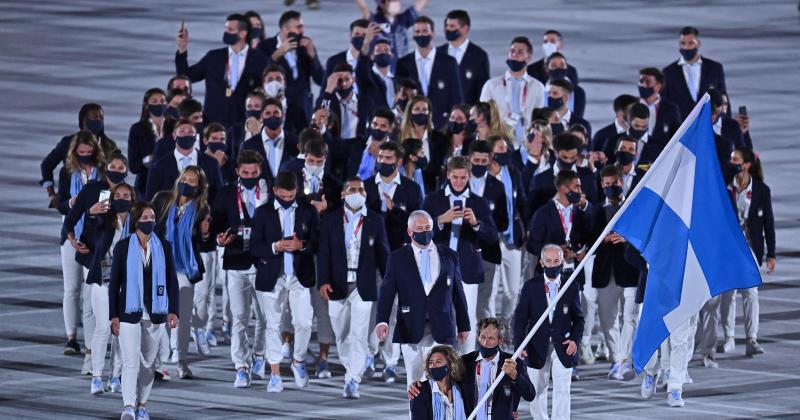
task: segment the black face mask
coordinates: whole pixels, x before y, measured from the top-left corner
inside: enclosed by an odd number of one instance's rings
[[[387,177],[391,175],[395,171],[396,165],[397,164],[381,163],[377,163],[377,170],[379,174],[383,177]]]
[[[197,133],[199,134],[203,133],[204,126],[203,122],[197,122],[193,124]]]
[[[647,132],[647,130],[638,130],[631,127],[628,131],[630,136],[634,137],[637,140],[641,139]]]
[[[365,38],[364,36],[358,36],[356,37],[352,37],[351,40],[351,45],[357,50],[361,50],[363,46]]]
[[[338,88],[336,89],[338,94],[340,98],[344,99],[350,96],[351,92],[353,91],[353,87],[351,86],[347,88]]]
[[[559,266],[551,267],[544,267],[543,270],[546,278],[550,279],[554,279],[561,274],[562,270],[562,265],[557,265]]]
[[[382,130],[374,128],[370,130],[370,134],[373,140],[379,141],[383,141],[383,139],[387,136],[387,132]]]
[[[259,119],[261,114],[260,110],[246,110],[245,113],[245,117],[246,119],[253,118]]]
[[[565,170],[571,170],[572,166],[576,163],[574,162],[568,162],[558,157],[557,162],[558,164],[560,169]]]
[[[282,123],[283,123],[283,119],[280,117],[268,117],[270,118],[265,118],[263,121],[264,125],[269,129],[274,131],[280,128]]]
[[[447,41],[451,42],[457,40],[460,36],[461,35],[460,31],[456,30],[445,30],[445,37]]]
[[[103,132],[104,128],[104,120],[100,119],[96,120],[91,120],[91,119],[86,121],[85,128],[94,134],[98,135]]]
[[[432,35],[419,35],[413,37],[414,40],[420,48],[425,48],[430,45],[432,39]]]
[[[552,80],[563,80],[567,78],[567,69],[557,68],[559,69],[555,69],[549,70],[549,79]]]
[[[188,150],[193,148],[196,141],[196,137],[194,136],[179,136],[177,137],[176,138],[176,142],[177,146],[181,148],[181,149]]]
[[[276,196],[275,199],[283,209],[288,209],[294,204],[295,200],[286,201]]]
[[[116,185],[124,182],[125,179],[127,175],[127,171],[123,172],[120,172],[107,170],[106,173],[107,180]]]
[[[131,201],[124,199],[114,199],[111,203],[112,208],[116,214],[123,213],[130,211],[131,205]]]
[[[208,149],[211,153],[215,153],[218,151],[224,151],[226,147],[225,143],[215,142],[209,142],[208,145]]]
[[[554,137],[564,132],[565,129],[563,124],[561,123],[551,123],[550,125],[553,137]]]
[[[84,155],[76,155],[77,159],[80,164],[87,165],[93,163],[94,159],[93,155],[82,156]]]
[[[224,32],[223,35],[222,40],[224,44],[228,45],[232,45],[236,44],[239,39],[238,37],[238,33],[234,33]]]
[[[299,44],[303,37],[303,34],[298,34],[293,32],[289,32],[287,35],[287,39],[290,41],[293,41]]]
[[[434,381],[441,381],[447,376],[450,371],[449,366],[445,365],[444,366],[432,368],[429,367],[428,370],[429,374]]]
[[[383,53],[375,55],[374,59],[374,63],[379,67],[386,67],[390,65],[391,63],[391,55],[388,53]]]
[[[605,187],[604,186],[603,191],[605,195],[608,199],[619,199],[623,192],[623,190],[621,186],[614,185],[612,186]]]
[[[185,197],[193,197],[197,192],[197,187],[196,187],[184,182],[179,182],[178,185],[178,190],[181,195]]]
[[[476,177],[476,178],[480,178],[484,176],[487,172],[488,166],[484,165],[480,165],[472,164],[471,169],[472,175]]]
[[[429,115],[428,114],[416,113],[412,113],[411,116],[411,120],[414,124],[419,126],[426,125],[428,122]]]
[[[260,39],[262,34],[263,34],[263,28],[261,27],[252,27],[249,34],[251,39]]]
[[[558,98],[548,97],[548,108],[556,110],[563,108],[564,102],[563,98]]]
[[[169,106],[166,109],[165,114],[175,119],[178,119],[178,112],[177,108]]]
[[[454,195],[459,196],[464,192],[466,188],[461,190],[456,190],[453,185],[449,180],[447,184],[449,186],[450,190]]]
[[[648,98],[652,96],[655,92],[654,88],[650,87],[638,86],[638,90],[640,98]]]
[[[150,235],[153,231],[155,226],[155,222],[153,221],[141,221],[137,222],[137,227],[139,231],[146,235]]]
[[[254,178],[239,178],[239,180],[242,186],[247,189],[252,189],[256,187],[260,178],[256,177]]]
[[[158,118],[162,117],[167,109],[167,105],[165,104],[148,104],[148,112],[154,117]]]
[[[427,167],[429,162],[428,161],[427,157],[423,156],[422,157],[418,157],[416,163],[416,168],[421,170],[424,171]]]
[[[569,203],[572,204],[576,204],[580,202],[581,197],[581,193],[576,192],[571,190],[567,192],[566,197]]]
[[[429,245],[432,240],[433,236],[433,230],[426,230],[428,231],[416,232],[412,233],[412,239],[419,244],[423,246]]]
[[[623,166],[625,166],[632,163],[635,159],[635,155],[632,153],[621,151],[617,151],[615,154],[616,159],[617,163]]]
[[[498,350],[498,347],[485,347],[478,342],[478,349],[481,355],[484,359],[490,359],[494,357]]]
[[[477,128],[477,123],[473,120],[470,119],[466,124],[465,129],[468,132],[474,132]]]
[[[509,152],[505,152],[503,153],[496,153],[494,154],[494,158],[495,162],[501,166],[505,166],[508,165],[510,158],[510,154]]]
[[[453,134],[459,134],[464,131],[466,127],[466,123],[461,123],[453,121],[449,121],[448,124],[448,130]]]
[[[680,53],[683,57],[685,61],[691,61],[696,56],[698,52],[698,51],[697,47],[692,49],[679,49]]]
[[[734,176],[735,175],[739,173],[742,172],[742,168],[743,169],[741,164],[731,164],[731,168],[733,172]]]
[[[507,58],[506,63],[508,67],[512,72],[516,72],[520,71],[525,68],[526,64],[525,61],[521,61],[517,60],[508,59]]]

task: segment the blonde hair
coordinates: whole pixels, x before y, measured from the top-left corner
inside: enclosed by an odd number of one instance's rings
[[[105,155],[94,134],[87,131],[80,131],[72,137],[66,159],[65,165],[68,173],[81,170],[81,166],[77,158],[77,148],[81,145],[88,145],[92,147],[94,160],[99,172],[104,171],[105,161]],[[100,178],[99,174],[98,172],[98,178]]]
[[[180,198],[179,184],[183,179],[187,172],[194,172],[198,179],[197,194],[190,199],[194,201],[196,209],[195,218],[199,216],[202,209],[207,206],[208,190],[208,185],[206,175],[201,167],[194,165],[189,165],[183,169],[177,178],[162,209],[161,219],[167,218],[169,210]]]
[[[412,138],[417,138],[414,132],[410,116],[414,105],[420,102],[425,102],[428,107],[428,113],[429,117],[426,129],[429,134],[433,131],[432,120],[432,116],[433,110],[431,101],[426,97],[417,95],[409,100],[403,113],[399,138],[403,139]]]
[[[542,156],[545,160],[549,159],[551,152],[553,148],[553,137],[552,130],[550,125],[547,121],[543,120],[534,120],[531,124],[528,131],[538,130],[542,138]]]

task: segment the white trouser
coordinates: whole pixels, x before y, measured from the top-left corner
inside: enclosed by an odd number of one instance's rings
[[[122,373],[122,388],[123,402],[125,406],[144,405],[147,401],[154,381],[154,363],[158,345],[157,341],[158,331],[163,330],[164,324],[153,324],[150,320],[142,319],[139,323],[133,324],[120,321],[120,330],[119,339],[123,364]]]
[[[600,327],[604,335],[610,358],[613,363],[619,363],[628,357],[630,344],[638,321],[637,308],[635,301],[636,288],[624,288],[617,285],[613,272],[610,276],[609,283],[606,287],[597,289],[598,310]],[[622,331],[626,334],[621,338],[619,322],[620,309],[622,309],[623,321]]]
[[[368,336],[370,332],[370,315],[374,302],[368,301],[363,301],[356,288],[343,300],[329,300],[328,309],[338,351],[339,357],[346,369],[345,384],[352,380],[360,384],[365,367],[365,360],[368,350]]]
[[[743,314],[747,339],[757,339],[759,326],[760,308],[757,287],[743,289],[738,289],[742,296],[743,302]],[[723,329],[726,337],[734,337],[734,333],[736,309],[736,301],[735,297],[738,291],[734,290],[722,294],[720,307]]]
[[[228,290],[228,270],[223,269],[223,262],[224,248],[218,248],[218,274],[217,283],[222,286],[222,304],[221,308],[223,323],[229,325],[232,321],[232,315]],[[213,316],[210,320],[211,324],[213,321]]]
[[[655,353],[651,357],[645,365],[644,370],[648,375],[654,376],[658,374],[659,369],[669,369],[670,363],[670,342],[669,337],[663,341]]]
[[[500,245],[502,258],[502,262],[497,271],[497,281],[495,281],[495,291],[498,287],[498,283],[502,285],[503,294],[502,292],[499,308],[496,308],[495,313],[508,319],[512,319],[513,315],[518,299],[521,287],[522,263],[522,251],[519,249],[511,248],[502,241],[500,241]]]
[[[175,351],[177,352],[179,361],[186,361],[188,356],[188,351],[191,329],[193,322],[194,286],[185,274],[181,273],[177,273],[179,289],[179,311],[178,318],[184,322],[179,322],[177,328],[170,330],[170,336],[172,343],[176,343]]]
[[[476,306],[476,319],[482,319],[488,317],[494,317],[496,312],[496,306],[495,299],[496,293],[495,276],[498,265],[496,264],[490,263],[484,260],[483,262],[484,268],[484,281],[478,285],[478,294]],[[477,324],[473,324],[471,328],[476,328]]]
[[[530,402],[530,408],[531,416],[536,420],[546,420],[552,418],[553,420],[570,419],[570,414],[571,398],[570,393],[572,368],[565,368],[558,358],[555,350],[551,350],[542,369],[538,369],[528,368],[528,374],[534,386],[536,394],[534,400]],[[548,385],[551,375],[553,384],[552,413],[552,417],[548,415]]]
[[[709,356],[714,357],[716,354],[717,332],[717,327],[719,323],[720,315],[719,313],[721,296],[718,295],[708,300],[703,306],[699,312],[697,330],[695,334],[695,339],[703,356]]]
[[[75,260],[76,252],[69,240],[65,240],[60,249],[64,284],[63,309],[66,335],[77,335],[77,328],[82,319],[84,334],[84,344],[87,349],[91,349],[92,336],[95,326],[95,319],[91,303],[91,292],[89,287],[85,285],[85,279],[89,272]]]
[[[159,329],[155,334],[155,338],[157,342],[157,349],[156,358],[157,364],[163,364],[169,362],[170,350],[170,336],[169,329],[165,324],[164,328]]]
[[[467,284],[462,282],[464,294],[465,294],[470,325],[471,329],[467,338],[464,342],[459,344],[459,351],[461,355],[466,354],[475,350],[477,337],[475,332],[477,325],[477,307],[479,284]]]
[[[427,355],[431,348],[439,344],[435,340],[432,336],[430,329],[430,325],[426,324],[423,336],[419,343],[415,344],[401,344],[400,346],[404,361],[407,381],[407,386],[409,386],[414,382],[420,380],[424,380],[424,362]]]
[[[672,332],[669,337],[670,345],[669,375],[668,382],[668,391],[681,390],[687,375],[687,368],[693,352],[693,339],[697,325],[697,315],[694,315]]]
[[[594,333],[594,329],[596,325],[597,307],[597,289],[591,287],[592,283],[593,267],[595,259],[594,254],[586,258],[586,262],[583,271],[584,271],[585,283],[581,291],[581,303],[584,314],[585,324],[581,343],[587,346],[591,346],[591,338]]]
[[[300,284],[296,277],[291,275],[288,281],[286,276],[280,276],[272,292],[256,292],[266,324],[266,350],[268,364],[279,364],[282,359],[282,340],[280,328],[281,316],[285,307],[290,307],[293,315],[292,324],[294,331],[294,339],[293,354],[294,360],[299,362],[304,360],[307,352],[310,339],[313,316],[313,309],[311,302],[309,289]]]
[[[104,367],[108,341],[111,336],[109,313],[109,300],[108,283],[103,285],[93,284],[90,285],[91,303],[96,320],[94,333],[92,339],[92,372],[94,377],[101,377]],[[113,337],[111,341],[111,355],[112,377],[119,377],[120,375],[122,364],[120,355],[119,344],[117,337]]]
[[[322,299],[319,293],[319,289],[316,287],[309,288],[310,294],[311,302],[315,316],[317,320],[317,342],[321,344],[333,344],[336,340],[332,324],[332,320],[329,314],[329,306],[330,302]]]
[[[256,272],[254,268],[250,270],[227,270],[228,288],[228,295],[232,314],[231,327],[231,357],[236,369],[249,367],[252,357],[248,343],[248,337],[247,332],[251,315],[251,306],[255,301],[256,309],[256,318],[253,347],[253,353],[260,356],[264,354],[266,323],[258,301],[254,299],[256,295],[255,284]]]
[[[400,344],[394,343],[393,338],[396,322],[397,297],[395,297],[390,313],[388,333],[383,342],[379,341],[377,336],[374,332],[374,327],[376,323],[377,304],[373,305],[370,320],[370,326],[371,330],[368,337],[369,345],[369,354],[374,355],[380,354],[384,361],[386,367],[397,367],[401,353]]]
[[[205,270],[201,281],[194,285],[193,301],[194,307],[194,314],[191,325],[195,329],[205,329],[211,320],[213,312],[214,294],[218,270],[217,269],[217,250],[209,252],[204,252],[200,254]]]

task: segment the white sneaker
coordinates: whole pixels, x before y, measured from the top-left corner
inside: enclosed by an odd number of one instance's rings
[[[284,342],[282,346],[281,354],[284,359],[288,359],[292,357],[292,347],[290,343],[286,342]]]
[[[596,351],[594,354],[595,359],[598,360],[608,360],[609,354],[608,355],[608,350],[606,346],[604,341],[601,341],[598,346]]]
[[[270,378],[270,382],[267,386],[267,393],[278,393],[282,392],[284,388],[283,385],[281,376],[272,374]]]
[[[110,392],[115,393],[120,393],[122,392],[121,381],[120,377],[111,377],[108,381],[108,385]]]
[[[305,363],[299,363],[293,362],[291,365],[291,369],[295,379],[295,383],[299,388],[303,388],[308,386],[309,380],[307,371]]]
[[[633,380],[636,376],[635,371],[630,361],[622,363],[620,370],[620,375],[623,381],[629,381]]]
[[[121,412],[120,420],[135,420],[136,414],[133,408],[134,407],[125,407],[122,413]]]
[[[201,329],[196,329],[194,334],[197,347],[198,353],[204,356],[208,356],[210,353],[210,348],[205,331]]]
[[[218,345],[218,340],[215,334],[212,329],[207,329],[206,332],[206,336],[208,344],[211,347],[217,347]]]
[[[656,386],[656,375],[650,375],[645,372],[645,373],[642,379],[641,388],[641,395],[643,399],[650,399],[655,392]]]
[[[581,344],[580,354],[581,362],[586,365],[590,365],[594,364],[596,360],[593,352],[589,343]]]
[[[81,370],[81,374],[84,375],[93,375],[92,368],[91,354],[87,353],[84,358],[83,364]]]
[[[102,379],[101,377],[93,377],[91,381],[91,394],[96,395],[102,394],[104,393],[104,389]]]
[[[684,407],[685,404],[682,398],[682,392],[679,390],[668,391],[667,403],[669,407]]]
[[[250,376],[245,368],[239,368],[237,372],[234,383],[234,388],[246,388],[250,386]]]
[[[735,341],[734,337],[726,337],[723,345],[721,349],[723,353],[733,353],[735,350]]]
[[[177,365],[178,377],[181,379],[190,379],[194,376],[191,370],[188,365],[188,361],[182,360],[184,361],[178,361]]]
[[[712,357],[707,355],[708,356],[704,356],[703,361],[703,363],[704,367],[709,368],[715,369],[719,367],[719,365],[717,361]]]
[[[620,372],[621,367],[620,363],[613,363],[611,368],[607,376],[609,380],[618,380],[622,382],[623,378]]]

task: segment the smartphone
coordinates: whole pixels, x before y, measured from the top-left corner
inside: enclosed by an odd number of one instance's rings
[[[383,23],[379,24],[379,28],[380,28],[382,32],[387,33],[387,34],[391,32],[391,24],[389,23]]]
[[[283,237],[284,242],[285,241],[288,241],[293,240],[294,236],[293,235],[291,236],[287,236]]]
[[[184,20],[182,19],[181,18],[181,23],[179,31],[179,37],[183,38],[184,34],[185,28]]]
[[[101,190],[99,194],[99,198],[98,202],[101,202],[108,201],[110,198],[111,193],[110,190]]]
[[[739,108],[739,112],[738,112],[740,116],[747,116],[747,110],[746,106],[740,106]]]
[[[456,199],[455,201],[454,199],[453,206],[456,208],[460,210],[463,209],[463,201],[459,199]]]

